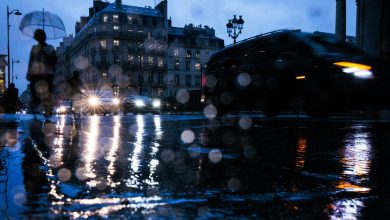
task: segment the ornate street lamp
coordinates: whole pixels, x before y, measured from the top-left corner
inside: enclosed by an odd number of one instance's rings
[[[242,18],[242,15],[239,16],[239,19],[236,18],[236,15],[234,15],[233,19],[229,19],[228,23],[226,24],[228,36],[234,39],[234,44],[236,44],[236,40],[237,38],[242,32],[244,21]],[[237,30],[238,28],[238,32]]]
[[[9,16],[12,14],[18,15],[22,15],[22,14],[19,10],[15,10],[9,11],[9,8],[7,4],[7,43],[8,55],[7,60],[8,58],[8,87],[9,87],[11,82],[10,69],[10,56],[11,58],[10,51],[9,34],[10,27],[9,20]]]
[[[14,80],[14,63],[20,63],[20,61],[18,60],[14,60],[12,57],[12,73],[11,80],[13,84]]]

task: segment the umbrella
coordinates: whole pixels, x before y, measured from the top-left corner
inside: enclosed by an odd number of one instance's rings
[[[46,33],[47,39],[57,39],[66,36],[66,31],[62,19],[57,15],[43,10],[41,11],[34,11],[27,14],[23,17],[20,23],[19,28],[21,32],[25,35],[29,36],[33,36],[36,29],[43,29]]]

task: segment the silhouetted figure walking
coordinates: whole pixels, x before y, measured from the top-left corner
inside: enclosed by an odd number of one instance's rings
[[[29,64],[28,69],[27,78],[30,82],[31,104],[31,109],[34,113],[38,113],[38,108],[42,103],[44,108],[45,114],[46,119],[51,115],[53,107],[52,92],[53,94],[53,82],[55,70],[55,66],[57,62],[57,55],[55,50],[53,46],[46,43],[46,35],[43,29],[37,29],[34,33],[34,38],[38,43],[38,45],[34,45],[31,50]]]
[[[7,103],[6,110],[7,113],[12,113],[14,114],[18,108],[18,92],[19,92],[17,88],[16,88],[14,83],[11,83],[9,87],[4,94],[4,97]]]

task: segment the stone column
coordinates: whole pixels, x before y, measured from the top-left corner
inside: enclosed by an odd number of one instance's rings
[[[336,0],[336,21],[335,34],[337,39],[341,41],[345,41],[346,35],[346,0]]]

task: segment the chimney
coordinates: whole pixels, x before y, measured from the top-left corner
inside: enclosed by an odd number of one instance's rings
[[[167,0],[164,0],[160,2],[155,8],[161,12],[165,19],[169,18],[167,17],[168,13],[168,5]]]
[[[116,7],[119,9],[122,9],[122,0],[115,0]]]
[[[346,0],[336,0],[336,20],[335,35],[337,40],[345,42],[346,36]]]

